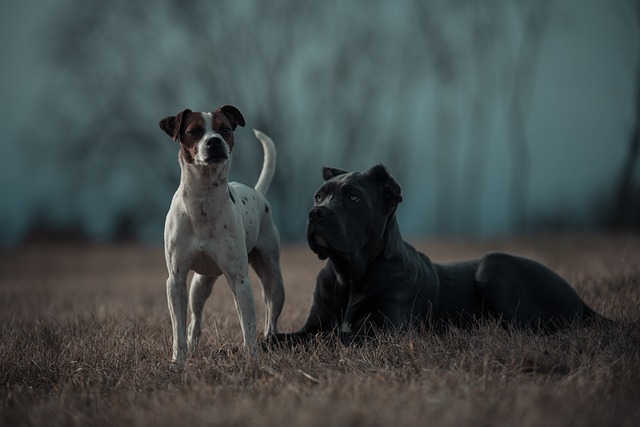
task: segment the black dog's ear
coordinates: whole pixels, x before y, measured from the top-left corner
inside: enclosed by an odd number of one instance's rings
[[[223,113],[229,121],[231,125],[234,131],[238,125],[244,128],[245,124],[245,120],[239,110],[235,107],[230,105],[224,105],[220,107],[215,111]]]
[[[348,173],[348,171],[341,169],[324,166],[322,170],[322,174],[325,181],[326,181],[335,177],[341,175]]]
[[[171,137],[172,137],[173,141],[177,141],[179,137],[181,127],[185,117],[192,111],[186,108],[185,110],[175,116],[166,117],[159,122],[160,128]]]
[[[393,212],[399,203],[403,200],[401,192],[401,187],[382,164],[379,164],[366,171],[370,175],[378,182],[382,189],[384,207],[387,214],[389,214]]]

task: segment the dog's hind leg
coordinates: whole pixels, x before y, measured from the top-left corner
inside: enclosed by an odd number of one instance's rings
[[[211,294],[216,277],[205,276],[195,273],[191,282],[191,285],[189,293],[189,304],[191,311],[191,319],[188,330],[188,345],[190,350],[196,349],[201,332],[201,325],[204,306],[206,301]]]
[[[260,279],[265,307],[265,328],[264,337],[268,338],[277,334],[278,330],[277,323],[284,304],[285,294],[282,276],[279,265],[279,250],[266,250],[259,248],[255,248],[251,253],[249,257],[249,261]]]
[[[532,260],[506,254],[492,253],[483,257],[476,273],[476,284],[487,305],[489,310],[506,322],[514,322],[519,326],[552,332],[581,318],[586,306],[571,286],[557,274],[541,264]]]

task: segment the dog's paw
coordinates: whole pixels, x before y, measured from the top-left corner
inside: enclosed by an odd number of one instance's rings
[[[292,344],[288,338],[288,335],[283,333],[279,333],[277,334],[272,334],[265,337],[263,341],[261,341],[260,345],[263,351],[268,352],[280,348],[284,346],[289,346]]]
[[[184,371],[185,367],[185,365],[174,361],[172,361],[169,367],[169,371],[173,373],[181,373]]]
[[[309,345],[313,340],[313,335],[297,332],[299,333],[280,333],[271,335],[265,338],[263,342],[261,343],[263,350],[268,351],[285,348],[291,348],[300,345]]]

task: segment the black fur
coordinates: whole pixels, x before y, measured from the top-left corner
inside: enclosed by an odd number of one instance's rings
[[[371,334],[376,330],[399,330],[412,325],[452,325],[464,327],[484,317],[499,318],[505,323],[542,332],[551,332],[575,322],[597,316],[581,299],[567,282],[548,268],[532,260],[507,254],[491,253],[480,259],[448,264],[436,264],[402,239],[395,215],[396,208],[402,199],[400,186],[381,164],[366,171],[350,173],[336,168],[323,168],[324,183],[315,194],[316,203],[309,213],[307,237],[310,248],[327,263],[318,274],[311,310],[303,327],[298,332],[277,335],[276,340],[301,340],[338,330],[345,343]]]

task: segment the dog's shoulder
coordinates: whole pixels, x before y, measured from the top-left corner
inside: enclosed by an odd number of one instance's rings
[[[233,202],[237,203],[239,199],[241,203],[244,197],[245,205],[248,200],[256,201],[261,201],[266,199],[264,195],[251,186],[242,183],[236,182],[231,182],[229,185],[229,192]]]
[[[239,211],[246,215],[257,215],[261,217],[265,214],[269,214],[271,210],[270,205],[265,196],[254,188],[244,184],[235,182],[229,184],[229,194],[231,201]]]

